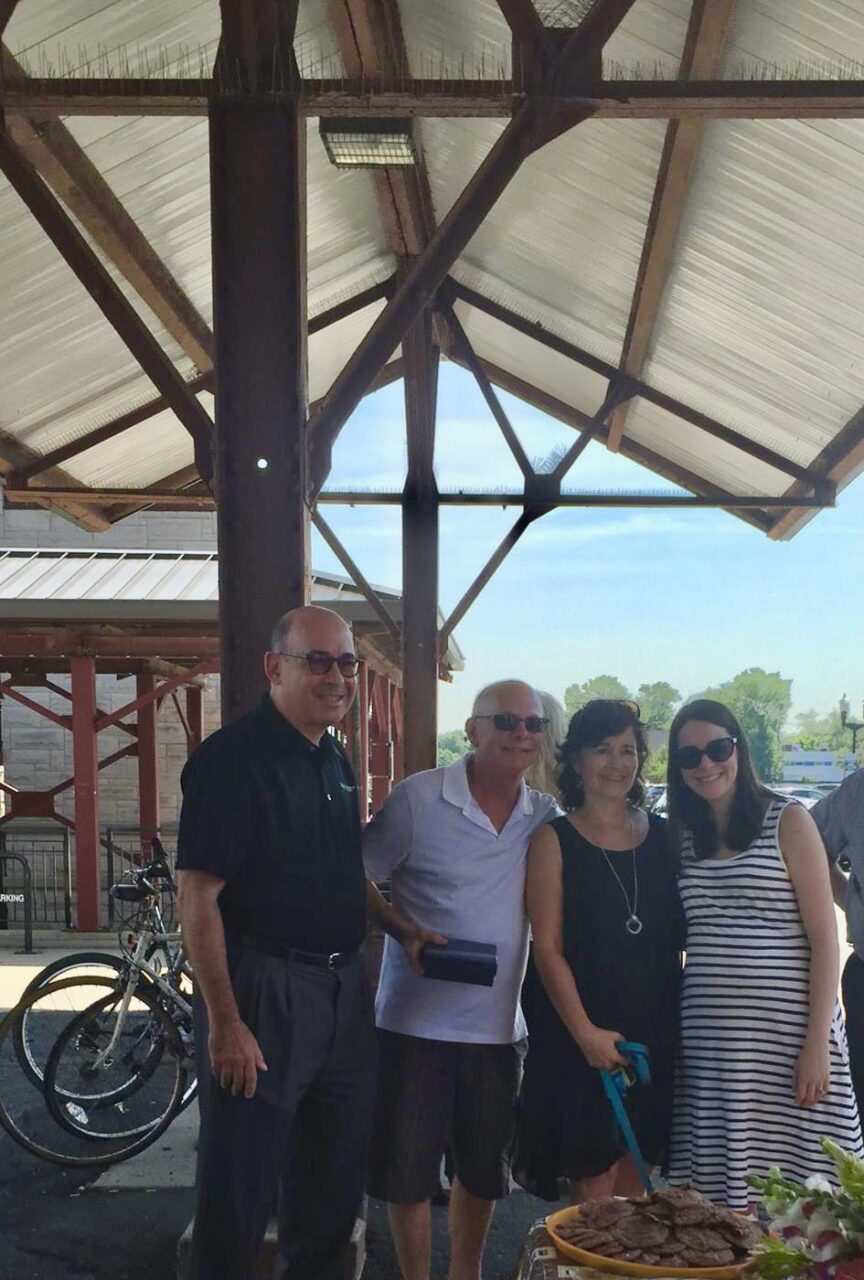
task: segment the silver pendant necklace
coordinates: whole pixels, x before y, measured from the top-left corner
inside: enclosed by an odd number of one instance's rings
[[[628,826],[630,838],[633,869],[633,895],[632,902],[623,882],[604,847],[599,846],[609,868],[619,885],[628,911],[628,916],[625,922],[625,928],[631,935],[636,936],[642,932],[643,924],[637,913],[638,901],[638,878],[633,831],[632,817],[628,812]]]

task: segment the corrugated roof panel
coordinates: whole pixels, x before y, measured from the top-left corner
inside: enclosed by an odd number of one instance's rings
[[[663,140],[664,125],[659,121],[588,121],[532,156],[519,171],[465,251],[452,273],[460,280],[615,364],[619,361]],[[501,129],[497,121],[424,121],[433,192],[439,214],[455,198]]]
[[[430,5],[427,0],[400,0],[400,10],[412,75],[420,77],[457,76],[464,78],[509,77],[511,73],[511,34],[496,0],[473,0],[469,6],[462,0],[438,0]]]
[[[752,75],[760,65],[770,73],[803,78],[833,77],[839,74],[859,74],[850,64],[864,59],[864,3],[860,0],[752,0],[735,5],[722,73],[728,76]]]
[[[661,456],[734,493],[780,495],[793,483],[790,477],[660,408],[643,400],[636,400],[627,419],[627,436],[643,444]]]
[[[592,414],[601,406],[607,390],[607,380],[585,367],[555,352],[533,339],[518,333],[509,326],[459,301],[456,306],[457,314],[477,355],[532,385],[546,391],[563,402],[587,414]]]
[[[643,374],[651,383],[804,464],[809,464],[860,406],[864,378],[864,121],[725,121],[708,126],[687,210],[686,226],[655,330],[653,353]]]
[[[139,487],[156,483],[166,476],[193,463],[194,457],[192,437],[170,410],[166,410],[115,437],[68,460],[65,466],[70,475],[91,487]],[[209,415],[213,416],[213,396],[203,391],[197,397]]]
[[[5,39],[8,46],[34,75],[80,74],[135,75],[183,74],[198,75],[200,65],[205,75],[210,72],[221,30],[219,0],[113,0],[113,4],[100,0],[41,0],[37,3],[19,4],[8,26]]]
[[[369,306],[309,337],[309,400],[313,401],[323,396],[364,337],[385,305],[383,301]],[[398,348],[394,356],[399,354]]]
[[[4,389],[0,408],[0,427],[31,447],[43,452],[155,394],[152,384],[5,179],[0,179],[0,292],[0,384]],[[187,377],[193,366],[154,320],[153,332]]]

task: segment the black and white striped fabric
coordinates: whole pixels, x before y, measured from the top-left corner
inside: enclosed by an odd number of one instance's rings
[[[810,946],[778,841],[778,827],[787,799],[772,800],[758,838],[746,851],[724,859],[696,860],[689,836],[683,851],[680,887],[687,923],[687,953],[683,987],[681,1041],[669,1174],[671,1183],[689,1183],[714,1200],[739,1211],[755,1198],[744,1177],[778,1165],[789,1178],[801,1180],[814,1173],[832,1174],[834,1168],[818,1146],[824,1135],[861,1157],[864,1147],[849,1070],[844,1021],[839,1004],[835,1010],[830,1041],[831,1086],[823,1102],[804,1108],[795,1103],[793,1073],[806,1033],[809,1004]]]

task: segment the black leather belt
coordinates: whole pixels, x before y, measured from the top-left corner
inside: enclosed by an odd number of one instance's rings
[[[358,955],[357,950],[328,953],[311,952],[291,947],[274,939],[258,935],[240,935],[238,941],[246,948],[283,959],[330,969],[339,969],[351,963]]]

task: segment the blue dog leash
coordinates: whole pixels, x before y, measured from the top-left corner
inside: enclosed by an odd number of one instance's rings
[[[651,1078],[648,1060],[648,1051],[645,1045],[634,1042],[621,1041],[617,1045],[618,1052],[627,1060],[628,1068],[619,1067],[613,1070],[601,1070],[600,1074],[605,1092],[612,1108],[613,1115],[647,1193],[651,1194],[654,1188],[624,1104],[625,1095],[633,1083],[644,1084],[650,1083]]]

